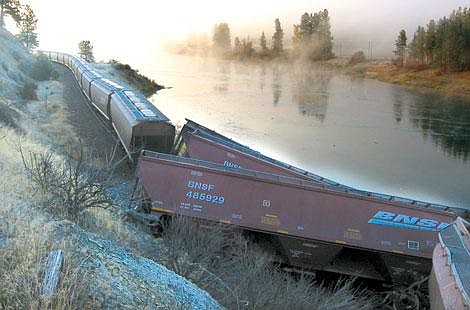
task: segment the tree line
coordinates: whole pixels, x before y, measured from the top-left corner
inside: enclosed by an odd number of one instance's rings
[[[258,40],[258,45],[256,48],[254,42],[250,37],[241,38],[236,36],[233,41],[233,47],[231,37],[230,28],[227,23],[222,23],[214,25],[213,38],[213,48],[216,53],[244,59],[253,57],[266,58],[282,57],[289,56],[295,58],[307,58],[314,61],[319,60],[327,60],[334,57],[333,50],[333,38],[331,34],[330,18],[327,9],[314,13],[305,13],[301,16],[299,24],[293,24],[292,50],[288,51],[285,49],[284,38],[284,31],[278,17],[274,22],[274,31],[269,43],[265,32],[262,32]]]
[[[401,30],[395,43],[396,48],[394,52],[397,56],[397,63],[399,66],[408,65],[417,65],[421,67],[439,67],[444,71],[463,71],[470,70],[470,8],[459,8],[451,13],[449,17],[444,17],[436,21],[431,19],[426,26],[419,26],[413,35],[411,42],[407,45],[407,36],[405,30]]]
[[[36,32],[38,20],[31,6],[27,4],[23,5],[17,0],[0,0],[0,27],[5,27],[5,16],[10,16],[14,21],[19,31],[17,36],[18,38],[28,50],[32,50],[39,46],[39,42],[37,32]]]

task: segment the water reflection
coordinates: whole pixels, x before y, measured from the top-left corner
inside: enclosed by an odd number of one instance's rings
[[[218,92],[219,93],[227,93],[229,89],[230,80],[231,76],[231,67],[229,62],[223,61],[221,61],[217,63],[216,70],[218,76],[217,80],[218,81],[214,83],[213,87],[214,91]]]
[[[282,95],[282,76],[280,68],[278,66],[274,66],[272,72],[273,79],[272,84],[273,101],[273,105],[276,106],[279,104],[280,99]]]
[[[261,92],[263,92],[265,87],[266,75],[267,71],[266,68],[266,64],[261,64],[259,78],[259,87]]]
[[[394,100],[393,104],[393,108],[394,118],[397,124],[401,123],[403,116],[403,109],[404,101],[403,94],[400,92],[396,91],[394,92],[393,93]]]
[[[410,106],[410,120],[414,127],[421,129],[425,138],[430,137],[434,143],[449,155],[463,160],[464,162],[468,160],[470,151],[470,104],[461,100],[455,99],[451,100],[436,96],[432,94],[419,94],[414,97]]]
[[[292,92],[292,101],[297,104],[300,114],[306,116],[313,117],[322,122],[325,119],[328,106],[329,94],[328,87],[333,74],[331,72],[322,70],[314,69],[308,67],[306,68],[302,68],[294,73]]]

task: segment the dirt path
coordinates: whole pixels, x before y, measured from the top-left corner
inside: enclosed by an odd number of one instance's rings
[[[114,159],[118,160],[124,157],[125,153],[117,137],[109,126],[104,122],[104,118],[99,115],[94,108],[89,104],[88,100],[81,91],[78,84],[70,70],[63,66],[58,64],[54,64],[54,68],[59,74],[59,80],[64,86],[63,97],[70,124],[74,127],[85,148],[92,152],[98,157],[104,159],[106,155],[110,155],[114,147],[118,144],[117,151]],[[132,170],[124,162],[116,172],[122,177],[126,179],[130,178],[133,174]]]

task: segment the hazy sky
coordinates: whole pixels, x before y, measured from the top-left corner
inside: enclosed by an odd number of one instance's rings
[[[159,1],[87,0],[75,1],[53,0],[19,0],[31,4],[39,19],[38,29],[41,49],[76,52],[77,42],[83,39],[90,39],[95,47],[95,54],[98,59],[116,58],[130,62],[141,57],[151,57],[159,45],[171,38],[179,40],[184,39],[188,33],[210,32],[215,23],[224,21],[229,23],[233,34],[240,35],[249,34],[256,37],[264,30],[270,38],[272,34],[274,18],[279,17],[287,37],[291,36],[293,23],[299,23],[300,15],[305,12],[315,12],[326,7],[330,11],[333,35],[335,40],[337,52],[340,40],[344,49],[367,49],[367,41],[372,39],[373,51],[377,54],[385,54],[392,49],[393,40],[401,27],[412,33],[419,24],[425,24],[429,19],[443,17],[460,6],[470,8],[470,0],[392,0],[377,1],[369,0],[319,0],[315,1],[297,0],[237,0],[231,1],[221,0],[215,1],[209,0],[185,1],[181,0]]]

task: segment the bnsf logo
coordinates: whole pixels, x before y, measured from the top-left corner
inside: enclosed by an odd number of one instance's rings
[[[388,226],[392,226],[411,229],[422,230],[435,231],[439,231],[450,225],[449,223],[441,222],[431,219],[421,218],[400,214],[396,214],[391,212],[379,211],[367,222],[370,224],[374,224]]]

